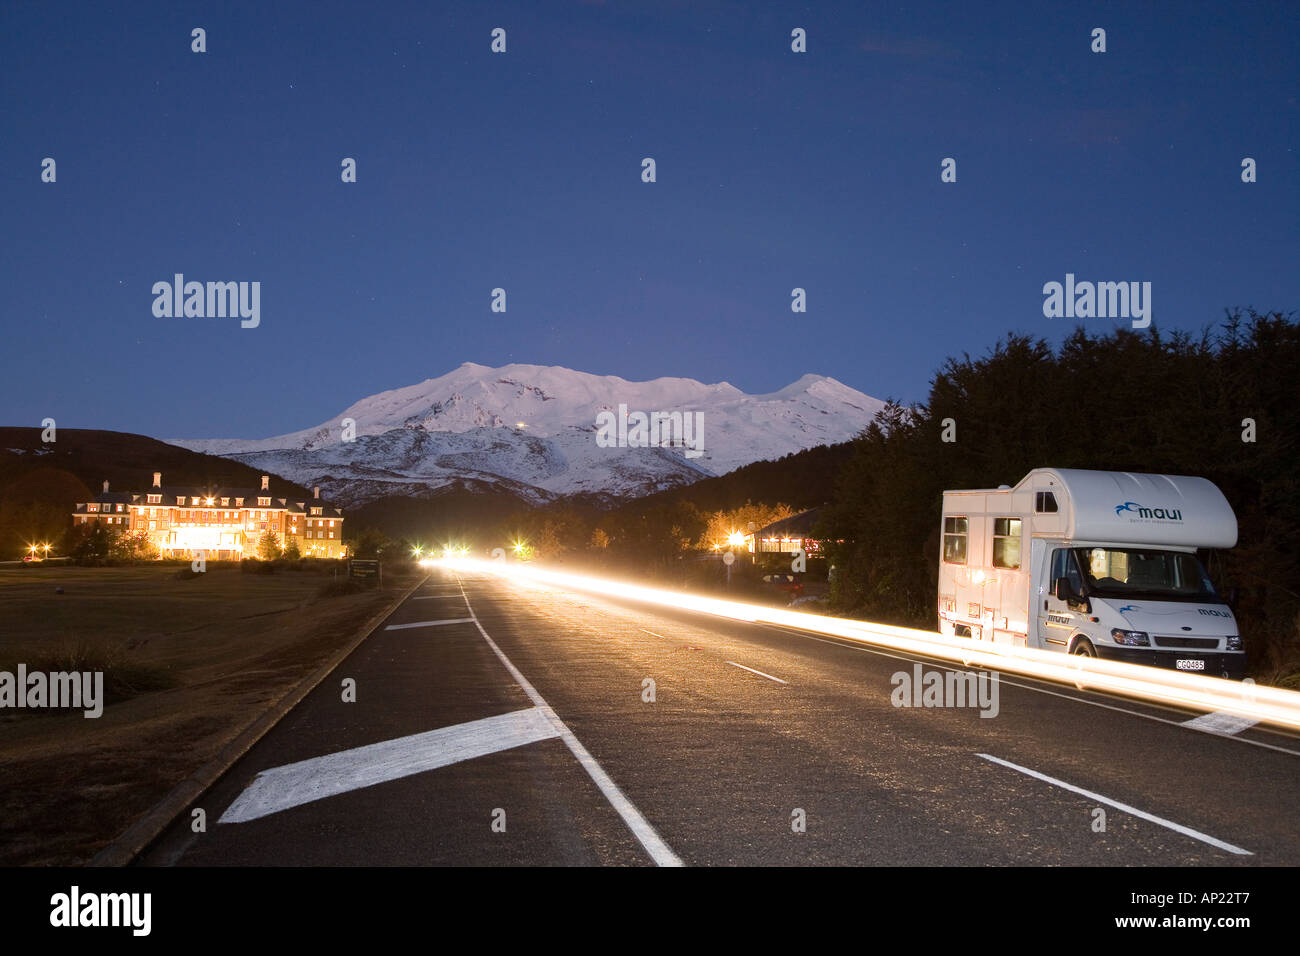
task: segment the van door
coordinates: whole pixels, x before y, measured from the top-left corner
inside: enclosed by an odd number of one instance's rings
[[[1066,577],[1075,582],[1076,589],[1082,590],[1082,580],[1073,553],[1066,547],[1045,547],[1049,542],[1044,541],[1044,552],[1041,558],[1042,577],[1041,583],[1035,585],[1031,596],[1035,599],[1039,624],[1039,633],[1043,648],[1064,651],[1068,650],[1068,641],[1075,628],[1075,612],[1052,594],[1053,583],[1057,577]]]

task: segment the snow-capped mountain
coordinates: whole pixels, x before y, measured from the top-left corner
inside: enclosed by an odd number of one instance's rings
[[[422,496],[448,484],[507,490],[534,502],[583,491],[621,496],[645,494],[807,448],[847,440],[863,429],[884,403],[827,377],[808,375],[772,394],[750,395],[725,382],[711,385],[680,377],[637,382],[554,367],[513,364],[496,369],[467,362],[445,376],[364,398],[317,427],[267,439],[182,439],[169,442],[196,451],[233,458],[305,485],[320,485],[329,499],[351,506],[394,494]],[[680,421],[697,430],[649,441],[635,430],[637,413],[681,413]],[[618,441],[618,421],[625,421],[623,447],[605,447]]]

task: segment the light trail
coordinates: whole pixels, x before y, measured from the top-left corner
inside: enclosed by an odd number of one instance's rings
[[[611,579],[554,570],[516,562],[456,557],[427,563],[455,570],[495,575],[521,584],[587,592],[750,623],[775,625],[936,658],[1002,670],[1089,689],[1212,713],[1225,712],[1280,727],[1300,731],[1300,692],[1145,666],[1072,655],[1056,651],[945,637],[937,632],[813,614],[642,586]]]

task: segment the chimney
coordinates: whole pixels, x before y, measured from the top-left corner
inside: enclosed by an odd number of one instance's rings
[[[162,472],[153,472],[153,487],[157,488],[161,487]]]
[[[110,484],[108,480],[103,480],[103,493],[106,494],[109,492]]]
[[[314,486],[313,491],[313,496],[316,500],[320,498],[320,490],[319,486]]]
[[[261,475],[261,490],[265,491],[269,490],[269,475]]]

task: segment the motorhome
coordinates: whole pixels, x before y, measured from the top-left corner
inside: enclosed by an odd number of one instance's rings
[[[946,635],[1032,647],[1240,679],[1244,675],[1245,654],[1234,614],[1217,592],[1196,551],[1234,547],[1238,522],[1228,502],[1214,483],[1199,477],[1044,468],[1033,470],[1013,488],[944,491],[938,585],[939,630]]]

